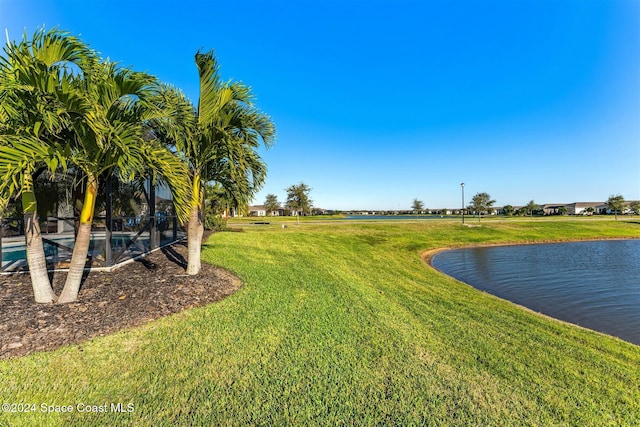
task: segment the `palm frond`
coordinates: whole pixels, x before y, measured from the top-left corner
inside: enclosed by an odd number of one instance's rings
[[[65,151],[61,146],[52,145],[45,144],[37,138],[27,135],[10,135],[2,134],[0,137],[0,193],[8,197],[20,194],[22,175],[25,173],[30,173],[35,169],[37,164],[44,164],[53,176],[60,166],[64,171],[67,167],[67,160],[64,155]]]

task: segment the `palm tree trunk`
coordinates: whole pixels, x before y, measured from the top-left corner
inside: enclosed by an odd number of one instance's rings
[[[201,269],[201,246],[204,229],[200,216],[200,179],[199,175],[195,175],[193,184],[191,209],[188,227],[188,262],[186,274],[195,275],[199,273]]]
[[[46,265],[46,261],[40,227],[38,222],[37,205],[33,188],[32,178],[30,174],[25,173],[23,187],[22,199],[24,215],[25,240],[27,259],[34,296],[36,303],[51,303],[56,299],[49,279]]]
[[[80,225],[77,233],[72,256],[68,273],[63,290],[57,302],[60,303],[65,303],[77,301],[77,297],[79,292],[89,249],[96,198],[98,187],[97,179],[93,176],[89,176],[87,182],[83,206],[80,217]]]
[[[204,229],[199,215],[199,209],[197,205],[192,205],[188,228],[188,264],[186,273],[190,275],[194,275],[199,273],[201,268],[201,246]]]

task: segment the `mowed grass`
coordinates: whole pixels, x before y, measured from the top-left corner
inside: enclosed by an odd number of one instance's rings
[[[33,403],[38,410],[28,413],[0,413],[0,425],[529,425],[640,425],[640,347],[605,335],[550,319],[469,287],[430,269],[420,255],[434,248],[475,244],[640,236],[640,223],[617,221],[573,221],[489,222],[470,228],[446,221],[418,221],[403,223],[348,223],[251,226],[241,233],[217,233],[209,239],[203,251],[203,260],[230,269],[242,279],[244,288],[220,303],[187,311],[137,328],[55,351],[0,362],[0,401],[10,403]],[[40,405],[72,405],[72,413],[45,413]],[[111,412],[110,403],[134,404],[132,413]],[[107,412],[79,413],[79,405],[105,406]]]

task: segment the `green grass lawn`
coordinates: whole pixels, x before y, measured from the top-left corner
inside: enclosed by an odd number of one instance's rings
[[[465,227],[450,221],[348,223],[248,226],[243,233],[214,233],[202,251],[205,261],[228,268],[242,279],[244,287],[222,302],[174,315],[135,329],[50,352],[0,362],[0,401],[11,403],[33,403],[38,405],[36,413],[0,413],[0,425],[392,425],[640,425],[640,346],[544,317],[450,279],[425,265],[420,256],[429,249],[474,244],[640,236],[640,223],[628,221],[483,221],[480,227]],[[74,406],[73,413],[42,413],[40,404]],[[76,404],[107,405],[107,413],[79,413]],[[110,412],[110,403],[133,404],[131,413]]]

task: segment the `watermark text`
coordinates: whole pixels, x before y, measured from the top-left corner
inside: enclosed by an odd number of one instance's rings
[[[31,412],[46,413],[70,413],[74,412],[83,413],[131,413],[135,411],[135,404],[131,402],[109,402],[97,404],[95,403],[79,403],[70,405],[66,405],[43,403],[22,402],[20,403],[2,403],[0,413],[27,413]]]

